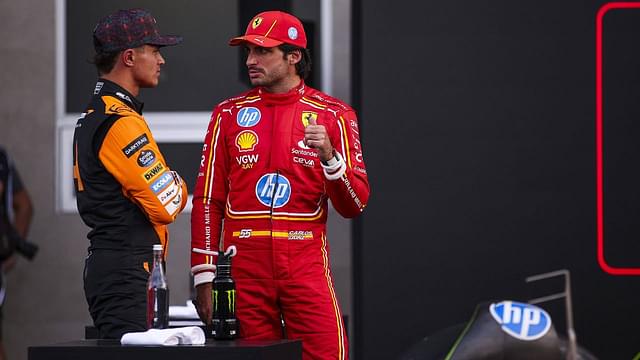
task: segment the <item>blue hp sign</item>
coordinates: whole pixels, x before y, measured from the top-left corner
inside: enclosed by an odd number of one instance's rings
[[[270,173],[262,176],[258,181],[256,185],[255,192],[258,199],[262,204],[268,207],[279,208],[285,205],[289,201],[291,194],[291,186],[289,180],[284,176],[274,173]]]
[[[500,324],[503,331],[516,338],[522,340],[532,341],[542,337],[549,331],[551,324],[551,319],[548,313],[538,307],[529,304],[509,301],[504,301],[499,303],[490,305],[490,312],[494,319]]]
[[[242,127],[250,127],[254,126],[259,122],[261,118],[261,114],[260,110],[254,107],[245,107],[240,109],[237,115],[237,124]]]

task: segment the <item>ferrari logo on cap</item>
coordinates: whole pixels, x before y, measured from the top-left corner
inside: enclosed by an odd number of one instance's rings
[[[307,127],[312,120],[317,120],[317,113],[309,111],[304,111],[303,110],[301,119],[304,126],[305,127]]]
[[[263,19],[260,17],[256,17],[252,22],[252,28],[255,29],[262,23]]]

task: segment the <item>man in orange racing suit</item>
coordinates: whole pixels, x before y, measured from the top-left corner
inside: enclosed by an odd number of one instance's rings
[[[186,204],[187,188],[178,175],[168,167],[142,115],[143,104],[137,98],[140,88],[157,87],[161,67],[165,62],[159,51],[160,46],[174,45],[182,41],[179,37],[159,35],[155,19],[145,9],[119,10],[104,18],[97,25],[93,34],[96,53],[94,60],[100,76],[93,93],[93,98],[77,124],[74,135],[74,178],[78,209],[83,220],[91,229],[88,235],[90,241],[89,254],[85,262],[84,289],[90,312],[101,338],[119,338],[126,332],[146,330],[146,285],[152,260],[152,248],[154,244],[162,244],[166,250],[168,246],[167,224],[172,223]]]
[[[287,338],[303,340],[304,359],[348,359],[347,341],[330,270],[326,233],[327,199],[331,199],[336,210],[345,217],[355,217],[364,210],[370,192],[359,137],[356,114],[348,105],[306,85],[303,80],[310,70],[310,54],[306,47],[306,36],[300,21],[291,15],[275,10],[256,15],[248,26],[245,35],[231,40],[230,45],[243,45],[247,51],[247,64],[250,79],[255,88],[242,95],[222,102],[214,110],[205,140],[193,201],[192,222],[192,270],[197,291],[197,310],[204,323],[211,323],[211,282],[214,277],[215,259],[199,250],[214,251],[235,244],[238,255],[233,258],[232,272],[237,288],[237,313],[241,337],[247,339],[276,339],[282,337],[281,317],[285,321]]]

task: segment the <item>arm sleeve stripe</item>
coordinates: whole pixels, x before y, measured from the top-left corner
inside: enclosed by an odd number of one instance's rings
[[[222,115],[218,114],[211,139],[211,143],[212,142],[209,146],[209,154],[208,159],[213,159],[212,161],[208,161],[207,167],[207,171],[205,181],[205,187],[204,192],[203,203],[207,203],[210,201],[213,184],[213,180],[214,180],[212,171],[216,160],[216,150],[218,142],[219,129],[221,116]]]
[[[341,135],[344,154],[347,160],[348,167],[351,169],[352,165],[350,156],[349,141],[348,135],[346,131],[346,125],[343,117],[341,115],[340,118],[340,122],[338,122],[341,131]]]

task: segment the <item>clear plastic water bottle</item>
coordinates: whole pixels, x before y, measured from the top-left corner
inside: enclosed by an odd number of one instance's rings
[[[153,267],[147,285],[147,328],[163,329],[168,327],[169,313],[169,291],[163,265],[163,247],[161,244],[153,245]]]

